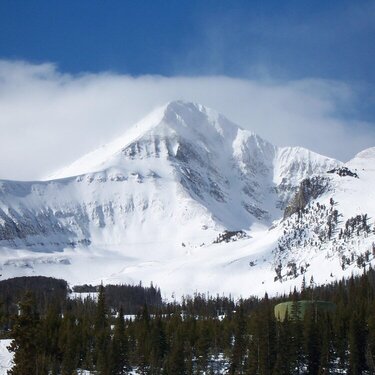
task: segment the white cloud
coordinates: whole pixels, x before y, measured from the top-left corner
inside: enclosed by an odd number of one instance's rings
[[[38,179],[71,162],[83,154],[114,138],[154,108],[170,100],[181,99],[198,102],[218,110],[236,123],[257,133],[277,145],[300,145],[341,160],[347,160],[357,152],[375,144],[375,130],[372,124],[341,118],[340,109],[355,112],[356,95],[353,89],[344,83],[313,79],[288,82],[280,82],[237,79],[219,76],[207,77],[171,77],[149,76],[134,77],[110,73],[71,75],[60,73],[53,64],[35,65],[23,62],[0,61],[0,178],[15,179]]]

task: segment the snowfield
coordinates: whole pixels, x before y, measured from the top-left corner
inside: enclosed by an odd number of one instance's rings
[[[12,340],[7,339],[3,339],[1,340],[0,341],[0,375],[6,375],[8,370],[12,367],[13,363],[12,358],[13,360],[13,353],[10,353],[7,348],[10,344]]]
[[[343,163],[299,147],[276,147],[252,133],[242,129],[214,111],[198,104],[176,101],[156,110],[121,137],[85,156],[43,181],[28,182],[0,181],[0,265],[3,278],[25,275],[44,275],[66,279],[72,284],[93,283],[155,283],[169,300],[195,291],[242,296],[284,293],[313,276],[316,283],[324,283],[360,272],[374,262],[375,172],[375,148],[366,150],[344,165],[359,176],[342,175]],[[214,241],[226,231],[242,231],[245,235],[231,238],[228,243]],[[363,218],[347,221],[359,215],[368,215]],[[285,218],[286,206],[292,214]]]

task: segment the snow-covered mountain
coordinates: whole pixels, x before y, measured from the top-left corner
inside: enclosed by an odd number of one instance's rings
[[[69,166],[57,172],[44,181],[30,182],[0,181],[0,230],[1,262],[4,275],[39,273],[55,274],[78,282],[100,280],[134,282],[152,280],[169,291],[190,292],[195,289],[241,292],[245,281],[257,282],[259,291],[274,284],[274,277],[284,283],[312,270],[307,259],[315,259],[321,248],[342,258],[342,250],[333,251],[333,239],[343,220],[354,215],[375,212],[375,207],[366,204],[366,195],[371,193],[370,182],[373,177],[370,166],[375,153],[373,149],[362,152],[347,165],[348,170],[357,170],[359,177],[341,176],[344,167],[342,163],[299,147],[276,147],[249,131],[242,129],[215,111],[198,104],[174,101],[156,110],[116,140],[84,156]],[[340,216],[329,237],[317,244],[316,237],[321,224],[311,225],[316,217],[322,218],[324,226],[335,208]],[[325,211],[312,209],[318,203],[326,206]],[[303,219],[308,227],[298,228]],[[359,197],[362,203],[357,207]]]
[[[375,147],[362,151],[344,166],[330,170],[325,174],[315,175],[303,181],[297,193],[285,211],[285,219],[279,225],[282,232],[278,239],[278,246],[275,252],[278,263],[278,278],[282,279],[293,278],[304,273],[310,268],[314,270],[324,267],[326,270],[325,274],[348,274],[375,264],[375,227],[374,223],[375,205],[375,191],[373,187],[375,180]]]

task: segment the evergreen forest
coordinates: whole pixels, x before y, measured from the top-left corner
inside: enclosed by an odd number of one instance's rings
[[[72,297],[68,284],[63,280],[41,277],[26,277],[0,281],[1,321],[1,338],[13,339],[9,348],[14,354],[14,365],[8,375],[54,375],[93,374],[104,375],[137,374],[164,375],[195,374],[247,374],[278,375],[301,374],[375,374],[375,271],[371,269],[359,276],[322,286],[316,286],[313,280],[303,282],[300,289],[276,298],[269,298],[266,293],[263,298],[250,297],[245,299],[235,300],[229,296],[213,296],[202,294],[184,297],[180,301],[168,302],[162,300],[160,290],[152,285],[148,287],[124,285],[93,286],[87,285],[74,287],[75,296],[80,293],[94,293],[95,298],[89,294],[84,298]],[[298,303],[302,300],[317,301],[329,301],[335,304],[335,311],[322,311],[312,308],[300,315]],[[291,308],[283,322],[274,313],[274,305],[285,301],[292,301]]]

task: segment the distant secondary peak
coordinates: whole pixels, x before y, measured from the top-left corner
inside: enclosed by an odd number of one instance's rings
[[[360,152],[356,155],[354,159],[375,159],[375,147],[370,147],[372,148],[368,148]]]

